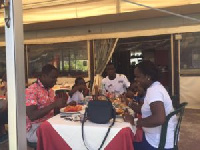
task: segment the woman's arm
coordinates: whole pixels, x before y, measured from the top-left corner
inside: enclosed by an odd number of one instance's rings
[[[146,118],[144,118],[138,119],[137,124],[138,127],[154,127],[162,125],[165,121],[166,116],[163,102],[159,101],[154,101],[156,102],[152,102],[150,105],[150,107],[152,114],[152,115]]]
[[[138,104],[136,101],[132,100],[133,101],[129,101],[128,105],[132,110],[133,108],[134,112],[139,113],[141,113],[141,109],[142,105]]]

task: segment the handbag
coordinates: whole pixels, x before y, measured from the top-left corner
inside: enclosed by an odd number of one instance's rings
[[[115,117],[115,110],[112,105],[112,103],[108,100],[92,100],[94,101],[89,101],[88,106],[86,110],[86,113],[87,119],[91,121],[92,122],[99,124],[105,124],[109,122],[110,120],[111,119]]]
[[[85,111],[84,116],[82,123],[82,137],[85,147],[89,150],[86,144],[85,145],[84,132],[84,123],[86,119],[86,118],[92,122],[99,124],[104,124],[108,123],[113,117],[113,120],[109,127],[103,140],[99,148],[97,149],[100,150],[103,146],[104,142],[105,142],[108,135],[112,126],[114,125],[116,117],[116,113],[114,107],[113,108],[112,104],[108,98],[105,102],[105,100],[97,100],[89,101],[88,106]]]

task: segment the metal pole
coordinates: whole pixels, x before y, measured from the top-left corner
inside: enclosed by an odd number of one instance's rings
[[[172,89],[171,93],[172,91],[172,96],[174,96],[174,42],[173,44],[174,41],[173,34],[171,34],[171,77]]]
[[[91,72],[91,68],[90,64],[91,60],[90,55],[90,41],[88,39],[87,43],[87,47],[88,57],[88,77],[90,81],[91,79],[91,74],[90,76]]]
[[[5,7],[5,19],[6,23],[5,27],[6,45],[6,59],[7,73],[8,95],[8,116],[9,138],[9,149],[12,150],[25,150],[27,149],[26,142],[26,118],[25,95],[25,83],[24,60],[24,45],[23,40],[24,40],[23,36],[22,9],[22,0],[5,0],[5,4],[9,7]]]

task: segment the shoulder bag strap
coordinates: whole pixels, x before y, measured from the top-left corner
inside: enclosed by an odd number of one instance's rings
[[[113,121],[109,127],[107,132],[99,148],[97,149],[100,150],[102,148],[106,140],[111,129],[115,122],[116,118],[116,116],[114,116],[113,119]],[[87,108],[84,114],[84,117],[82,123],[82,139],[86,148],[88,149],[86,150],[90,150],[89,149],[86,144],[85,142],[84,135],[84,123],[86,119],[87,112]]]
[[[97,149],[100,150],[102,148],[106,140],[111,129],[115,122],[116,116],[115,118],[114,116],[113,121],[109,127],[107,132],[99,148]]]
[[[82,122],[82,139],[84,144],[87,149],[88,150],[89,150],[85,142],[84,137],[84,124],[86,120],[87,110],[87,108],[86,108]]]

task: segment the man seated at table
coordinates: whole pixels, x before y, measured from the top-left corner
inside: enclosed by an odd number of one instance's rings
[[[26,90],[26,115],[27,113],[26,121],[26,125],[27,133],[26,137],[29,142],[37,142],[37,138],[36,133],[37,129],[40,125],[43,122],[50,118],[54,115],[54,109],[57,108],[61,108],[66,106],[66,98],[67,100],[66,94],[59,95],[59,97],[54,98],[54,92],[52,88],[56,83],[58,75],[58,70],[53,65],[47,64],[42,69],[41,75],[40,76],[36,81],[36,82],[29,86]]]
[[[68,93],[69,95],[68,104],[78,103],[80,101],[85,99],[83,98],[89,94],[89,90],[86,85],[86,83],[84,79],[85,78],[79,77],[75,79],[75,83],[73,87],[72,86],[72,90]]]
[[[8,122],[8,102],[6,96],[7,98],[7,81],[6,74],[4,74],[2,78],[2,84],[0,88],[1,93],[0,96],[1,96],[0,101],[0,144],[2,144],[8,140],[8,136],[5,126],[5,124],[9,123]]]
[[[102,81],[102,94],[113,98],[115,97],[119,97],[122,94],[126,92],[126,90],[130,85],[130,83],[125,75],[121,74],[117,74],[116,71],[116,70],[113,63],[108,63],[106,67],[106,71],[105,69],[107,76]]]

